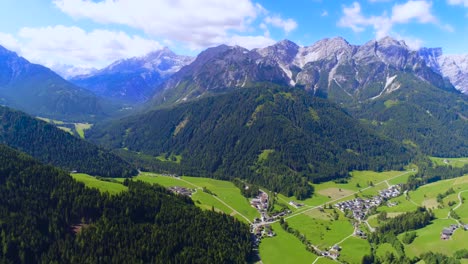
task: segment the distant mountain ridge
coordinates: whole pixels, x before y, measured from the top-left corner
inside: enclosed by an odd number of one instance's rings
[[[119,60],[104,68],[93,72],[89,74],[72,77],[70,81],[79,86],[86,88],[100,96],[107,98],[116,99],[128,102],[141,102],[146,100],[155,92],[155,88],[163,81],[186,65],[193,61],[193,57],[177,55],[167,47],[150,53],[145,56]]]
[[[314,93],[331,99],[339,103],[349,103],[355,101],[371,100],[398,89],[400,81],[398,72],[411,72],[415,77],[431,83],[442,89],[456,91],[453,87],[429,67],[416,51],[412,51],[405,43],[388,37],[377,41],[370,41],[361,46],[352,45],[342,38],[323,39],[308,47],[301,47],[286,39],[266,48],[249,50],[237,46],[233,47],[222,45],[214,48],[210,48],[200,54],[194,62],[175,74],[160,86],[161,92],[156,94],[153,99],[155,104],[179,102],[202,96],[212,92],[216,93],[234,88],[239,88],[262,82],[272,82],[283,85],[298,86]]]
[[[82,88],[80,88],[68,82],[48,68],[37,64],[33,64],[15,53],[0,46],[0,104],[8,106],[25,111],[31,114],[59,119],[74,120],[87,120],[106,115],[105,110],[105,103],[91,92]]]
[[[465,94],[468,94],[468,54],[460,55],[444,55],[441,48],[424,48],[419,51],[420,56],[425,60],[428,65],[443,76],[449,79],[454,86],[460,91]]]
[[[199,98],[206,97],[238,89],[260,86],[264,83],[273,83],[278,85],[299,87],[316,96],[326,98],[342,106],[355,117],[366,121],[373,127],[388,136],[431,155],[450,156],[459,156],[468,152],[468,117],[468,98],[462,94],[445,78],[437,71],[438,59],[428,60],[421,55],[422,51],[411,50],[404,42],[387,37],[377,41],[373,40],[363,45],[352,45],[342,38],[338,37],[319,41],[309,47],[301,47],[290,41],[284,40],[266,48],[250,50],[237,46],[232,47],[223,45],[205,50],[190,64],[180,70],[163,83],[149,104],[148,108],[177,104]],[[436,54],[440,51],[426,51],[430,54]]]

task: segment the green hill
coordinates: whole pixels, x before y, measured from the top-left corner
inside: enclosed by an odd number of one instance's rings
[[[245,263],[251,248],[250,235],[248,226],[228,216],[196,208],[191,200],[173,195],[160,186],[153,186],[140,182],[127,181],[128,191],[117,195],[100,194],[98,190],[85,188],[83,184],[77,182],[64,172],[51,166],[46,166],[19,152],[0,144],[0,222],[1,238],[0,263]]]
[[[468,151],[468,96],[456,92],[446,91],[427,82],[422,81],[411,74],[402,74],[398,79],[400,85],[399,89],[389,94],[385,94],[378,98],[357,104],[350,104],[345,107],[354,117],[366,120],[378,131],[409,146],[417,149],[428,155],[446,157],[464,157]]]
[[[27,153],[45,163],[52,164],[67,170],[72,170],[105,177],[129,177],[138,173],[132,166],[117,156],[88,142],[73,136],[46,122],[36,119],[24,113],[0,106],[0,142],[14,148]]]
[[[363,170],[368,169],[376,170],[400,168],[410,160],[410,153],[400,145],[364,127],[338,107],[324,99],[315,98],[300,89],[277,88],[271,85],[263,87],[244,89],[221,95],[205,98],[168,108],[161,109],[126,118],[110,123],[96,125],[87,135],[90,139],[112,148],[119,148],[142,153],[131,158],[135,160],[148,154],[145,159],[155,165],[151,168],[195,175],[208,175],[212,177],[227,179],[239,177],[286,195],[309,196],[312,190],[307,181],[317,182],[347,177],[349,171],[355,169]]]

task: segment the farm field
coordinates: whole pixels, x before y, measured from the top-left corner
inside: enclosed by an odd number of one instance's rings
[[[261,241],[259,249],[261,258],[263,263],[267,264],[286,264],[307,263],[311,263],[318,257],[310,252],[306,250],[304,245],[293,235],[283,230],[280,225],[277,223],[272,225],[273,229],[277,236],[270,238],[266,238]]]
[[[96,188],[102,192],[107,192],[111,194],[117,194],[128,189],[127,187],[119,183],[99,180],[90,175],[82,173],[72,173],[71,176],[76,180],[83,183],[88,187],[92,188]]]
[[[198,190],[193,196],[194,201],[198,200],[201,204],[205,204],[204,208],[209,208],[213,207],[230,215],[243,215],[251,221],[255,218],[260,216],[257,210],[250,206],[248,199],[243,196],[238,188],[231,182],[198,177],[193,177],[183,176],[179,178],[163,176],[152,173],[142,173],[133,179],[135,179],[151,183],[156,183],[166,187],[175,186],[179,186]],[[216,195],[217,199],[210,195],[211,199],[203,195],[198,194],[202,192],[201,188],[205,188]],[[238,214],[218,200],[218,198],[238,212]]]

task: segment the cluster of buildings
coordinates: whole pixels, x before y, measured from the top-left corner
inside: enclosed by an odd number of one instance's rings
[[[386,189],[379,191],[379,195],[367,199],[359,198],[338,203],[335,206],[344,213],[347,209],[348,210],[352,211],[354,219],[359,220],[363,220],[371,208],[376,207],[380,205],[385,201],[392,198],[401,195],[401,187],[398,185],[394,185]]]
[[[340,246],[336,245],[335,245],[328,250],[320,252],[322,256],[330,258],[334,260],[335,260],[340,256],[340,252],[342,248]]]
[[[463,227],[464,230],[467,231],[468,231],[468,224],[462,225],[457,224],[453,224],[448,227],[444,228],[441,233],[441,240],[446,240],[450,239],[450,238],[457,229]]]
[[[257,197],[253,198],[250,203],[252,207],[256,208],[259,212],[265,212],[268,208],[268,195],[266,192],[260,191],[259,190],[259,195],[258,193]]]
[[[272,237],[276,235],[273,231],[271,227],[271,225],[260,225],[258,226],[251,226],[251,233],[253,233],[259,241],[262,237]]]
[[[164,173],[162,174],[161,175],[161,176],[170,177],[177,178],[181,178],[179,176],[175,174],[170,174]]]
[[[289,205],[290,205],[296,208],[297,209],[303,206],[304,206],[304,204],[295,202],[296,201],[289,201]]]
[[[170,191],[176,194],[186,196],[191,197],[192,193],[192,190],[184,187],[177,186],[173,186],[168,188]]]

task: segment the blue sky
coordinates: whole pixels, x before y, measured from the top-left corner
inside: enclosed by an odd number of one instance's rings
[[[406,0],[400,1],[378,0],[350,1],[320,0],[297,0],[293,1],[277,0],[75,0],[2,0],[0,4],[0,44],[35,62],[57,69],[70,65],[83,68],[101,68],[118,59],[144,55],[149,52],[167,46],[179,54],[195,55],[205,48],[221,44],[238,45],[248,48],[264,47],[283,39],[289,39],[301,45],[310,45],[323,38],[341,36],[353,44],[360,44],[389,35],[398,39],[403,39],[411,48],[426,47],[442,47],[446,54],[468,54],[468,0]]]

